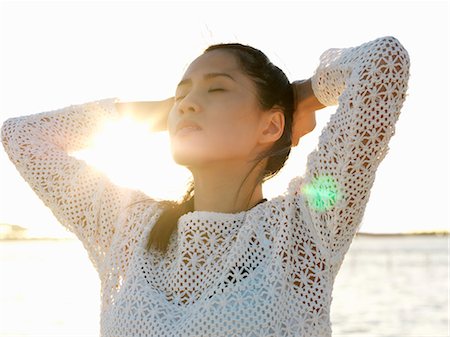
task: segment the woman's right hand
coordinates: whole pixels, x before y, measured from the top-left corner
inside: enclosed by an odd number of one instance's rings
[[[167,131],[167,122],[169,113],[173,106],[174,102],[174,96],[161,101],[145,101],[115,102],[115,105],[118,112],[124,117],[128,116],[140,122],[148,124],[151,132]]]

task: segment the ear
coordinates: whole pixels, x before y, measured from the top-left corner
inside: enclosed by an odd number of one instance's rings
[[[277,141],[282,135],[284,130],[285,120],[283,111],[279,107],[275,107],[265,112],[262,119],[260,135],[259,139],[261,144],[268,143],[272,143]]]

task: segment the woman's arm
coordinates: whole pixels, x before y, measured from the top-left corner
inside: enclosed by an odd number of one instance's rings
[[[405,99],[408,86],[410,61],[406,50],[395,37],[387,36],[363,44],[357,47],[339,49],[335,48],[329,49],[321,55],[319,65],[311,79],[312,89],[317,100],[325,106],[340,104],[320,136],[318,148],[308,156],[307,171],[303,178],[294,178],[289,187],[290,193],[294,194],[297,204],[306,203],[316,231],[323,240],[323,246],[328,247],[337,268],[360,225],[375,177],[375,172],[388,150],[388,143],[394,132],[394,126],[398,118]]]
[[[7,154],[23,178],[55,216],[61,224],[77,235],[87,250],[94,267],[98,269],[108,251],[119,215],[132,198],[142,193],[114,185],[104,174],[84,162],[68,154],[89,146],[92,138],[106,121],[121,118],[120,114],[115,108],[114,102],[118,99],[105,99],[99,101],[69,106],[61,109],[8,119],[3,124],[1,130],[1,140]]]
[[[142,101],[126,102],[116,101],[115,106],[118,112],[123,116],[129,116],[144,123],[148,123],[151,132],[167,131],[167,122],[169,113],[174,103],[174,96],[161,101]]]

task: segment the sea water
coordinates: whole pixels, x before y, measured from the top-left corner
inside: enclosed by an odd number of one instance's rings
[[[386,336],[398,337],[407,336],[449,336],[449,239],[445,236],[357,237],[353,241],[335,281],[331,311],[333,336],[377,337]],[[76,240],[49,240],[45,241],[0,241],[0,337],[36,336],[99,336],[99,280],[81,243]]]

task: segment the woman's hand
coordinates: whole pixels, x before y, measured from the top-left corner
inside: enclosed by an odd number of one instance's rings
[[[120,102],[115,103],[116,108],[122,116],[129,116],[138,121],[149,125],[150,131],[157,132],[167,130],[167,122],[169,113],[174,103],[174,96],[161,101],[142,101]]]
[[[307,80],[294,81],[292,85],[294,92],[294,106],[295,108],[293,118],[292,141],[292,146],[297,146],[300,138],[314,129],[316,125],[315,111],[327,107],[318,101],[313,92],[311,85],[311,79],[305,79]]]

